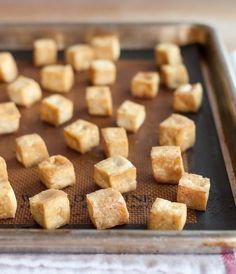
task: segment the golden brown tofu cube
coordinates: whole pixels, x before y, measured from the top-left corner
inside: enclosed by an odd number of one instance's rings
[[[112,100],[111,92],[109,87],[103,86],[98,87],[94,86],[92,87],[87,87],[86,92],[86,104],[87,102],[88,111],[90,115],[107,116],[111,116],[113,111]]]
[[[168,64],[170,65],[174,65],[181,64],[182,62],[181,52],[179,47],[175,44],[171,43],[159,43],[155,48],[155,54],[156,62],[157,66],[160,66]]]
[[[70,100],[61,95],[57,94],[44,98],[43,101],[42,99],[40,110],[40,117],[42,121],[45,121],[55,126],[58,126],[68,121],[72,118],[73,114],[73,102]]]
[[[165,183],[178,184],[178,183],[184,172],[184,168],[180,148],[176,146],[158,146],[152,148],[151,153],[152,173],[157,182],[161,183]]]
[[[31,106],[42,98],[42,92],[40,87],[38,83],[33,79],[27,77],[21,76],[19,76],[15,81],[8,85],[7,89],[8,95],[11,101],[15,102],[16,104],[22,106],[29,107]]]
[[[62,189],[68,186],[74,185],[76,180],[75,173],[73,165],[66,157],[59,155],[54,155],[56,156],[52,156],[45,160],[41,162],[38,166],[39,175],[41,180],[46,187],[50,189]]]
[[[183,228],[186,222],[187,214],[187,208],[185,204],[173,202],[164,199],[158,198],[157,198],[153,204],[149,215],[148,224],[148,228],[152,230],[174,230],[181,231]]]
[[[71,65],[62,65],[56,64],[58,65],[49,65],[41,69],[41,83],[43,88],[49,91],[54,92],[62,93],[66,93],[70,91],[74,83],[74,73],[72,68]]]
[[[81,71],[89,69],[90,66],[92,61],[94,58],[94,51],[91,46],[84,44],[77,44],[79,45],[74,45],[69,47],[66,51],[66,62],[72,66],[75,71]]]
[[[129,146],[127,134],[125,129],[123,128],[114,127],[110,127],[108,128],[104,128],[101,130],[103,143],[104,151],[106,156],[108,157],[115,156],[119,155],[124,157],[127,158],[129,153]]]
[[[204,211],[206,210],[210,187],[210,180],[207,178],[205,178],[200,175],[194,174],[184,173],[179,182],[177,193],[177,201],[186,204],[187,207],[193,209]]]
[[[133,101],[126,100],[126,101],[122,103],[122,105],[118,108],[117,113],[117,125],[124,128],[128,131],[133,132],[137,132],[141,126],[143,124],[146,117],[146,113],[145,108],[143,105],[132,102]]]
[[[34,41],[33,48],[33,57],[35,66],[41,66],[55,64],[57,61],[57,46],[56,42],[52,39],[38,39]]]
[[[90,218],[92,222],[97,229],[105,229],[114,227],[118,225],[129,224],[129,213],[127,209],[126,203],[123,197],[120,192],[116,190],[111,188],[102,189],[86,195],[87,203],[88,210]]]
[[[4,158],[0,156],[0,181],[3,180],[7,181],[8,179],[8,175],[6,162]]]
[[[0,81],[2,81],[8,83],[12,81],[17,77],[18,71],[16,63],[11,53],[7,52],[0,52]]]
[[[90,68],[89,73],[90,82],[94,85],[110,85],[114,83],[116,79],[116,68],[115,64],[112,61],[108,60],[104,60],[100,59],[98,60],[94,60],[91,64]]]
[[[171,145],[175,146],[179,146],[182,152],[185,151],[194,145],[195,142],[196,130],[195,122],[186,117],[179,114],[173,114],[170,116],[160,124],[159,129],[159,142],[161,146],[167,146]]]
[[[17,202],[14,191],[13,190],[9,182],[10,181],[4,180],[1,177],[0,184],[0,219],[14,218],[16,213],[17,207]]]
[[[98,146],[99,144],[99,131],[98,127],[94,124],[90,122],[80,119],[76,121],[64,128],[64,138],[67,145],[71,148],[83,154],[89,151],[94,147]]]
[[[186,112],[197,112],[201,106],[202,100],[203,91],[201,83],[197,83],[192,85],[190,84],[181,85],[174,93],[173,98],[173,107],[174,111],[179,112],[185,113]]]
[[[30,167],[38,164],[49,157],[48,151],[45,143],[43,139],[38,134],[34,133],[33,134],[29,134],[16,138],[16,157],[19,162],[25,167]]]
[[[16,103],[10,102],[6,102],[8,103],[0,103],[0,135],[5,134],[12,133],[17,131],[19,127],[21,114],[15,104]]]
[[[94,167],[94,179],[97,185],[103,188],[112,188],[117,190],[122,193],[136,190],[137,181],[136,180],[136,169],[132,163],[124,157],[120,156],[113,156],[97,163]]]
[[[55,229],[65,225],[69,223],[70,217],[70,203],[67,195],[63,190],[48,189],[50,190],[43,191],[34,196],[29,199],[31,213],[35,221],[42,227],[46,229]]]
[[[161,76],[165,85],[169,88],[171,89],[175,89],[184,84],[186,84],[189,82],[189,78],[187,70],[185,66],[186,65],[180,64],[178,65],[165,65],[161,67]]]

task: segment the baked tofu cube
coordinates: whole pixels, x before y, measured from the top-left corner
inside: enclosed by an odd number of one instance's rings
[[[172,115],[162,122],[159,127],[159,142],[161,146],[167,146],[171,145],[175,146],[179,146],[182,152],[186,151],[188,149],[193,146],[195,142],[196,128],[194,121],[193,121],[186,117],[182,115],[178,114],[172,114]]]
[[[123,157],[118,155],[119,156],[114,156],[101,161],[94,166],[94,179],[97,185],[103,188],[112,188],[117,190],[122,193],[136,190],[137,181],[136,180],[136,169],[130,161]]]
[[[67,195],[63,190],[48,189],[50,190],[43,191],[34,196],[29,199],[31,213],[35,221],[42,227],[46,229],[55,229],[65,225],[69,223],[70,217],[70,203]]]
[[[112,61],[108,60],[104,60],[100,59],[98,60],[94,60],[91,64],[90,68],[89,73],[90,82],[94,85],[110,85],[114,83],[116,79],[116,68],[115,64]]]
[[[98,146],[99,144],[99,131],[98,127],[94,124],[90,122],[80,119],[76,121],[64,128],[64,138],[67,145],[71,148],[83,154],[89,151],[94,147]]]
[[[94,49],[95,53],[95,57],[98,59],[107,59],[115,61],[119,58],[120,54],[120,45],[118,37],[115,35],[96,35],[98,36],[94,36],[91,40],[91,44]]]
[[[31,106],[42,98],[42,92],[40,87],[38,83],[33,79],[27,77],[21,76],[19,76],[15,81],[8,85],[7,89],[8,95],[11,101],[15,102],[16,104],[22,106],[29,107]]]
[[[187,207],[193,209],[204,211],[206,210],[210,187],[210,180],[199,175],[194,174],[184,173],[179,182],[178,188],[177,191],[177,201],[186,204]]]
[[[45,121],[55,126],[58,126],[68,121],[72,118],[73,114],[73,102],[65,97],[58,94],[56,94],[45,98],[42,100],[40,110],[40,117],[42,121]]]
[[[126,203],[123,197],[120,192],[116,190],[111,188],[106,189],[102,189],[86,195],[87,205],[90,218],[92,222],[97,229],[105,229],[114,227],[118,225],[129,224],[129,213],[127,209]]]
[[[174,230],[181,231],[183,228],[186,222],[187,214],[187,208],[185,204],[173,202],[164,199],[158,198],[157,198],[153,204],[150,213],[148,223],[148,228],[152,230]]]
[[[90,66],[92,61],[94,58],[94,52],[91,46],[84,44],[77,44],[79,45],[74,45],[69,47],[66,51],[66,62],[72,66],[75,71],[81,71],[89,69]]]
[[[118,155],[122,156],[126,158],[128,157],[129,150],[129,146],[127,134],[125,129],[124,128],[114,127],[110,127],[108,128],[103,128],[101,131],[103,143],[103,146],[106,157],[116,156]]]
[[[14,218],[16,213],[17,207],[17,202],[15,194],[9,182],[10,181],[4,180],[3,181],[1,177],[0,184],[0,219]]]
[[[113,111],[112,100],[111,92],[109,87],[103,86],[98,87],[92,86],[94,87],[87,87],[86,92],[86,101],[88,109],[89,114],[93,115],[104,116],[111,116]]]
[[[182,62],[181,52],[179,47],[175,44],[171,43],[159,43],[155,48],[155,57],[157,66],[160,66],[168,64],[170,65],[174,65],[181,64]]]
[[[35,66],[41,66],[55,64],[57,61],[57,46],[56,42],[52,39],[38,39],[34,41],[33,48],[33,57]]]
[[[75,184],[75,173],[73,165],[66,157],[59,155],[54,155],[56,156],[52,156],[45,160],[40,163],[39,162],[38,169],[40,178],[43,183],[47,188],[52,189],[62,189],[68,186]]]
[[[185,113],[186,112],[197,112],[201,106],[202,100],[203,91],[201,83],[197,83],[192,85],[190,84],[181,85],[174,93],[173,100],[173,107],[174,111],[179,112]]]
[[[0,52],[0,81],[2,81],[8,83],[12,81],[17,77],[18,71],[16,63],[11,53],[7,52]]]
[[[132,102],[133,101],[126,100],[126,101],[122,103],[122,105],[118,108],[117,113],[117,125],[124,128],[128,131],[133,132],[137,132],[143,123],[146,117],[146,113],[145,108],[143,105]]]
[[[38,164],[49,157],[48,151],[45,143],[43,139],[38,134],[34,133],[33,133],[16,138],[16,157],[19,162],[25,167],[30,167]]]
[[[4,158],[0,156],[0,181],[2,180],[6,180],[7,182],[8,178],[8,175],[6,162]]]
[[[180,64],[178,65],[165,65],[161,67],[161,74],[163,81],[166,86],[167,87],[171,89],[175,89],[184,84],[186,84],[189,82],[189,78],[187,70],[185,66],[186,65]]]
[[[70,91],[74,83],[74,73],[72,68],[71,65],[61,65],[57,64],[59,65],[50,65],[43,68],[42,67],[41,74],[41,83],[43,88],[49,91],[54,92],[62,93],[66,93]]]
[[[20,113],[15,104],[16,103],[10,102],[6,102],[8,103],[0,103],[0,135],[2,134],[6,134],[15,132],[18,130],[20,122],[20,117],[21,117]]]
[[[177,184],[184,173],[184,168],[180,148],[177,146],[158,146],[152,148],[151,153],[152,173],[157,182],[162,183],[166,183]]]

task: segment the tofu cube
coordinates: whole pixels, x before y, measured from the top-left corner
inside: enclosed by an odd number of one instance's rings
[[[86,195],[87,205],[90,218],[92,222],[97,229],[105,229],[114,227],[118,225],[129,224],[129,213],[127,209],[126,203],[123,197],[120,192],[116,190],[111,188],[106,189],[102,189]]]
[[[150,213],[148,223],[148,228],[152,230],[174,230],[181,231],[183,228],[186,222],[187,214],[187,208],[185,204],[173,202],[164,199],[158,198],[157,198],[153,204]]]
[[[145,108],[143,105],[132,102],[133,101],[126,100],[126,101],[122,103],[122,105],[118,108],[117,113],[117,125],[124,128],[128,131],[133,132],[137,132],[141,126],[143,124],[146,117],[146,113]]]
[[[188,149],[194,145],[196,136],[196,127],[194,121],[182,115],[178,114],[173,114],[170,116],[160,124],[159,129],[159,142],[161,146],[167,146],[171,145],[175,146],[179,146],[182,152],[186,151]]]
[[[112,188],[117,190],[122,193],[136,190],[137,181],[136,180],[136,169],[130,161],[123,157],[118,155],[119,156],[114,156],[106,159],[94,165],[94,179],[96,184],[102,188]]]
[[[210,187],[210,180],[207,178],[205,178],[200,175],[194,174],[184,173],[179,182],[178,188],[177,191],[177,201],[186,204],[187,207],[193,209],[204,211],[206,210]]]
[[[18,105],[28,107],[32,106],[35,103],[41,100],[42,96],[42,92],[40,87],[38,83],[33,79],[27,77],[21,76],[19,76],[15,81],[8,85],[7,89],[8,95],[11,101],[15,102]]]
[[[33,133],[16,138],[16,157],[19,162],[25,167],[30,167],[38,164],[49,157],[48,151],[45,143],[43,139],[38,134],[34,133]]]
[[[175,89],[184,84],[186,84],[189,82],[189,78],[187,70],[185,66],[186,65],[180,64],[178,65],[163,65],[161,68],[161,74],[163,81],[166,86],[167,87],[171,89]]]
[[[17,202],[15,194],[8,180],[5,180],[1,178],[0,183],[0,219],[14,218],[16,213],[17,207]]]
[[[98,127],[94,124],[90,122],[80,119],[76,121],[64,128],[64,138],[67,145],[74,150],[75,150],[83,154],[89,151],[93,148],[99,145],[99,131]]]
[[[157,66],[160,66],[168,64],[170,65],[174,65],[181,64],[182,62],[181,52],[179,47],[175,44],[171,43],[159,43],[155,48],[155,57]]]
[[[88,70],[94,57],[94,52],[91,46],[84,44],[77,44],[79,45],[74,45],[69,47],[66,51],[66,62],[72,66],[75,71],[79,71]]]
[[[72,118],[73,114],[73,110],[74,106],[72,101],[59,94],[55,94],[45,98],[42,100],[40,110],[40,116],[41,120],[49,123],[55,126],[58,126],[68,121]]]
[[[38,39],[34,41],[33,48],[33,57],[35,66],[41,66],[55,64],[57,61],[57,46],[56,42],[52,39]]]
[[[20,123],[20,119],[21,115],[18,109],[15,104],[16,103],[10,102],[6,102],[8,103],[0,103],[0,135],[5,134],[12,133],[18,131],[18,130]]]
[[[62,65],[56,64],[58,65],[49,65],[41,69],[41,83],[43,88],[49,91],[54,92],[62,93],[66,93],[70,91],[74,83],[74,73],[72,68],[71,65]]]
[[[108,127],[110,128],[105,128],[101,129],[102,138],[103,142],[103,146],[106,157],[116,156],[119,155],[124,157],[127,158],[129,153],[129,146],[127,134],[125,129],[124,128],[114,127]]]
[[[0,156],[0,181],[3,180],[7,181],[8,179],[8,175],[6,162],[4,158]]]
[[[94,85],[110,85],[114,83],[116,79],[116,68],[115,64],[111,61],[110,60],[106,60],[98,59],[100,60],[96,60],[92,61],[90,68],[89,73],[90,82]]]
[[[70,203],[67,195],[63,190],[48,189],[50,190],[43,191],[34,196],[29,199],[31,213],[35,221],[42,227],[46,229],[55,229],[65,225],[69,223],[70,217]]]
[[[94,86],[92,87],[87,87],[86,92],[86,101],[88,109],[88,111],[90,115],[107,116],[111,116],[113,111],[112,100],[111,92],[109,87],[103,86],[98,87]]]
[[[7,52],[0,52],[0,81],[2,81],[8,83],[12,81],[17,77],[18,71],[16,63],[11,53]]]
[[[174,93],[173,98],[173,107],[174,111],[179,112],[185,113],[186,112],[197,112],[201,106],[202,100],[203,91],[201,83],[197,83],[192,85],[190,84],[181,85]]]
[[[157,182],[162,183],[166,183],[177,184],[184,173],[184,168],[180,148],[177,146],[158,146],[152,148],[151,153],[152,173]]]

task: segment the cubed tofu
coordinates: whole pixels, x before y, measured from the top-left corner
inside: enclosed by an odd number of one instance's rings
[[[14,218],[16,213],[17,207],[17,202],[15,194],[8,180],[5,180],[1,178],[0,183],[0,219]]]
[[[116,68],[115,64],[111,61],[109,60],[105,60],[100,59],[92,61],[89,72],[89,76],[90,82],[94,85],[110,85],[114,83],[116,79]]]
[[[18,71],[16,63],[11,53],[7,52],[0,52],[0,81],[2,81],[8,83],[13,81],[17,77]]]
[[[30,206],[30,210],[34,220],[42,227],[46,229],[55,229],[65,225],[69,223],[70,217],[70,203],[67,195],[63,190],[48,189],[50,190],[43,191],[34,196],[29,199]]]
[[[159,43],[155,48],[155,57],[157,66],[160,66],[168,64],[170,65],[174,65],[181,64],[182,62],[181,52],[179,46],[175,45],[177,44],[169,43]]]
[[[153,204],[149,215],[148,224],[148,228],[152,230],[174,230],[181,231],[183,228],[186,222],[187,214],[187,208],[185,204],[180,203],[172,202],[168,200],[157,198]]]
[[[41,69],[41,83],[43,88],[49,91],[54,92],[62,93],[66,93],[70,91],[74,83],[74,73],[72,68],[71,65],[62,65],[56,64],[58,65],[49,65]]]
[[[177,184],[184,173],[184,168],[180,148],[177,146],[158,146],[152,148],[151,153],[152,173],[157,182],[162,183],[166,183]]]
[[[92,47],[88,45],[84,44],[77,44],[79,45],[74,45],[69,47],[66,51],[66,62],[72,66],[75,71],[81,71],[89,69],[90,66],[92,61],[94,58],[94,51]]]
[[[15,104],[16,103],[11,102],[7,102],[5,103],[0,103],[0,135],[5,134],[12,133],[18,131],[20,123],[20,119],[21,115],[18,109]]]
[[[112,100],[111,92],[109,87],[103,86],[95,86],[91,87],[87,87],[86,92],[86,101],[88,109],[88,111],[90,115],[104,116],[111,116],[113,111]]]
[[[133,191],[135,190],[137,185],[136,176],[136,169],[132,163],[124,157],[120,156],[114,156],[109,158],[105,159],[94,165],[94,179],[96,184],[102,188],[112,188],[117,190],[122,193]]]
[[[38,169],[39,175],[42,182],[47,188],[52,189],[62,189],[68,186],[74,185],[76,180],[75,174],[74,167],[70,160],[65,157],[61,155],[54,155],[56,156],[52,156],[45,160],[40,163],[39,162]]]
[[[7,181],[8,179],[8,175],[6,162],[4,158],[0,156],[0,181],[3,180]]]
[[[39,84],[33,79],[27,77],[21,76],[19,76],[15,81],[8,85],[7,89],[8,95],[11,101],[15,102],[15,104],[26,107],[29,107],[40,100],[41,100],[42,96],[42,92]]]
[[[42,121],[45,121],[55,126],[58,126],[68,121],[72,118],[73,114],[73,110],[74,106],[72,101],[61,95],[57,94],[56,94],[45,98],[42,100],[40,110],[40,117]]]
[[[200,175],[194,174],[184,173],[179,182],[179,183],[177,191],[177,201],[186,204],[188,208],[204,211],[206,210],[210,187],[210,180],[207,178],[205,178]]]
[[[35,66],[41,66],[55,64],[57,61],[57,46],[56,42],[52,39],[38,39],[34,41],[33,48],[33,57]]]
[[[99,145],[99,131],[98,127],[94,124],[90,122],[80,119],[76,121],[64,128],[64,138],[67,145],[71,148],[83,154],[89,151],[93,148]]]
[[[122,103],[122,105],[118,108],[117,113],[117,125],[124,128],[128,131],[133,132],[137,132],[141,126],[143,124],[146,117],[146,113],[145,108],[143,105],[132,102],[133,101],[126,100],[126,101]]]
[[[194,145],[195,141],[196,131],[196,127],[194,121],[186,117],[179,114],[173,114],[170,116],[160,124],[159,129],[159,142],[161,146],[167,146],[171,145],[175,146],[179,146],[182,152],[186,151],[188,149]]]
[[[102,189],[86,195],[87,205],[90,218],[92,222],[97,229],[105,229],[114,227],[118,225],[129,224],[129,213],[127,209],[126,203],[123,197],[120,192],[116,190],[111,188],[106,189]]]
[[[104,151],[107,158],[108,157],[115,156],[119,155],[124,157],[127,158],[129,153],[129,146],[127,134],[125,129],[124,128],[114,127],[107,127],[109,128],[105,128],[101,129],[102,138]]]
[[[184,64],[179,64],[177,65],[163,65],[161,68],[161,75],[163,82],[166,86],[167,87],[171,89],[175,89],[184,84],[186,84],[190,81],[189,80],[188,72]]]
[[[173,107],[174,111],[179,112],[185,113],[186,112],[197,112],[201,106],[202,100],[203,91],[202,86],[199,82],[195,84],[188,84],[182,85],[174,92],[173,99]]]
[[[16,138],[16,157],[19,162],[25,167],[30,167],[38,164],[49,157],[48,151],[45,143],[41,136],[35,133],[31,134],[29,134]]]

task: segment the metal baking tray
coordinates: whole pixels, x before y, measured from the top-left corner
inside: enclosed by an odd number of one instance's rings
[[[35,39],[41,37],[53,37],[60,47],[60,60],[63,61],[63,49],[72,44],[86,41],[92,34],[99,33],[114,32],[119,35],[122,47],[121,59],[117,62],[118,72],[118,81],[112,88],[115,110],[124,99],[131,98],[129,90],[130,78],[139,70],[155,70],[153,48],[156,43],[166,41],[174,42],[180,45],[184,59],[190,75],[190,82],[202,82],[204,89],[203,105],[199,113],[188,115],[197,124],[197,141],[194,147],[183,155],[186,170],[206,176],[211,178],[211,189],[207,212],[201,213],[189,210],[187,224],[183,232],[170,232],[150,231],[146,230],[146,217],[151,204],[157,196],[175,200],[176,186],[160,185],[156,184],[151,175],[149,158],[150,148],[158,143],[158,124],[172,113],[171,102],[172,94],[162,86],[156,100],[134,100],[145,105],[149,116],[142,129],[136,134],[129,134],[130,150],[130,160],[138,167],[138,189],[133,193],[124,194],[131,217],[130,224],[105,231],[97,231],[90,223],[86,209],[84,195],[97,189],[92,181],[92,165],[103,158],[102,148],[98,147],[90,153],[81,156],[67,148],[63,143],[62,134],[63,126],[56,129],[38,121],[38,104],[29,109],[20,109],[23,119],[19,133],[0,137],[0,154],[7,159],[10,180],[16,193],[18,201],[17,219],[0,222],[0,252],[53,252],[76,253],[151,253],[184,252],[209,253],[230,251],[236,247],[235,189],[236,159],[236,115],[231,72],[223,45],[216,31],[208,26],[189,23],[98,23],[59,23],[45,24],[0,24],[0,50],[10,50],[14,54],[20,69],[20,73],[38,79],[40,71],[32,66],[32,44]],[[46,231],[38,227],[33,221],[29,213],[28,198],[44,189],[38,178],[35,169],[23,169],[15,159],[13,146],[15,137],[30,132],[39,132],[48,144],[50,154],[61,153],[71,159],[75,165],[78,178],[76,188],[69,188],[65,190],[69,195],[72,206],[72,217],[69,225],[54,231]],[[75,101],[77,106],[73,120],[79,117],[92,121],[102,127],[115,124],[115,118],[91,118],[86,111],[83,92],[88,84],[87,73],[78,73],[75,86],[67,96]],[[6,101],[5,84],[0,84],[0,101]],[[51,94],[44,92],[44,97]]]

